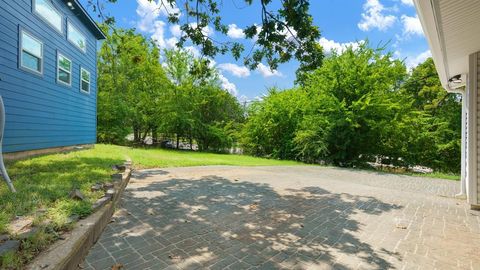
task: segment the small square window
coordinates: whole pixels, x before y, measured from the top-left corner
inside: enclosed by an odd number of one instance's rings
[[[82,91],[86,93],[90,93],[90,72],[83,68],[81,68],[81,75],[80,73],[81,83],[80,87],[81,91]]]
[[[20,67],[27,70],[35,73],[42,74],[43,68],[43,43],[28,33],[21,29],[20,44],[21,42],[20,51]]]
[[[66,85],[71,86],[71,82],[72,64],[71,60],[59,53],[58,52],[57,63],[57,80],[58,82]]]

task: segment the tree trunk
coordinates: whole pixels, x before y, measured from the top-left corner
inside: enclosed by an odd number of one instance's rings
[[[157,127],[152,127],[152,140],[153,144],[157,144],[158,142],[158,132]]]
[[[142,137],[142,143],[144,143],[147,136],[148,136],[150,130],[151,129],[147,128],[144,133]]]
[[[179,149],[179,136],[177,132],[176,137],[176,149]]]
[[[138,128],[135,126],[133,127],[134,141],[135,143],[139,142],[140,136]]]

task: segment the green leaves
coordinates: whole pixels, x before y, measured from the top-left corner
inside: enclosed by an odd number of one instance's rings
[[[367,42],[356,49],[349,48],[341,54],[334,53],[324,61],[323,66],[301,77],[302,87],[283,91],[273,90],[263,100],[250,105],[249,116],[243,130],[242,142],[246,152],[254,155],[285,159],[295,159],[310,163],[325,162],[343,166],[351,166],[381,158],[383,163],[404,166],[424,165],[441,171],[454,172],[459,171],[460,124],[460,100],[454,95],[448,94],[442,89],[431,58],[419,65],[409,77],[403,64],[380,49],[370,48]]]
[[[272,70],[277,69],[278,65],[289,61],[294,58],[300,62],[299,76],[312,71],[321,66],[323,58],[322,48],[318,43],[320,32],[317,26],[313,25],[313,19],[309,11],[309,1],[290,0],[282,1],[260,0],[257,17],[262,21],[245,27],[244,32],[247,39],[251,39],[255,41],[254,45],[245,52],[245,48],[240,43],[220,40],[214,40],[203,30],[207,27],[212,27],[221,34],[227,35],[228,27],[222,18],[221,7],[227,4],[219,0],[160,0],[158,8],[166,12],[169,23],[174,24],[179,24],[183,32],[177,45],[181,49],[187,41],[200,48],[203,55],[212,58],[219,54],[231,53],[235,59],[243,58],[244,64],[254,69],[262,62],[266,62]],[[118,0],[88,0],[89,4],[93,9],[106,24],[113,26],[115,21],[112,17],[106,16],[103,7],[103,2],[116,3]],[[250,6],[254,4],[252,0],[243,0],[245,5]]]
[[[194,58],[191,54],[180,50],[164,51],[165,63],[160,63],[160,52],[156,46],[131,30],[116,29],[109,34],[100,51],[98,65],[99,70],[98,83],[98,142],[125,144],[127,135],[133,134],[133,143],[142,144],[147,136],[151,136],[155,143],[161,139],[181,140],[185,139],[198,145],[201,150],[225,151],[235,143],[238,124],[243,118],[243,112],[235,97],[221,89],[217,72],[207,60]]]
[[[433,60],[430,58],[412,70],[412,74],[402,87],[403,94],[411,99],[412,110],[418,112],[419,117],[414,120],[421,121],[421,124],[416,124],[414,131],[416,140],[411,141],[412,148],[416,149],[417,152],[405,156],[410,163],[422,164],[441,171],[458,173],[460,169],[461,122],[461,100],[458,94],[447,93],[442,87],[434,66]]]
[[[127,135],[133,133],[136,140],[140,140],[140,131],[149,130],[157,125],[156,121],[161,115],[162,104],[165,100],[165,89],[172,86],[159,62],[159,50],[142,36],[134,33],[132,30],[116,29],[107,35],[107,40],[103,43],[99,54],[98,69],[98,141],[102,142],[123,144]]]
[[[176,84],[167,91],[168,95],[165,105],[165,116],[160,129],[163,133],[170,134],[196,142],[200,150],[209,151],[227,151],[234,144],[239,123],[243,118],[243,113],[236,98],[221,88],[219,83],[217,70],[210,66],[209,62],[203,59],[195,59],[192,55],[180,50],[165,51],[166,60],[165,67],[168,77]]]

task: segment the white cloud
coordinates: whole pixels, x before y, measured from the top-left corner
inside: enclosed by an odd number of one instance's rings
[[[231,94],[235,96],[237,96],[238,92],[235,84],[231,83],[223,74],[219,74],[219,79],[221,83],[221,87],[225,90],[229,92]]]
[[[153,41],[157,44],[157,46],[163,49],[164,48],[166,48],[166,42],[164,38],[164,29],[165,23],[162,21],[155,21],[153,25],[153,33],[151,37]]]
[[[413,0],[401,0],[401,3],[408,6],[414,6]]]
[[[392,26],[396,22],[396,17],[392,15],[387,15],[383,14],[385,7],[377,0],[367,0],[363,6],[364,13],[361,14],[362,20],[357,24],[359,28],[363,31],[368,31],[372,29],[376,28],[381,31],[384,31]]]
[[[321,37],[319,41],[319,43],[322,47],[325,53],[328,54],[333,53],[331,52],[335,51],[339,53],[342,53],[346,48],[351,46],[353,49],[357,49],[362,42],[364,41],[354,42],[339,43],[333,40],[329,40],[323,37]]]
[[[286,35],[286,39],[289,41],[294,41],[297,35],[296,29],[295,31],[293,28],[288,28],[290,29],[284,29],[282,32],[282,34]]]
[[[158,20],[154,22],[153,32],[151,36],[152,39],[155,43],[160,49],[171,49],[176,47],[176,42],[177,44],[178,40],[176,37],[172,37],[167,39],[165,39],[165,27],[166,23],[160,20]]]
[[[176,43],[177,45],[178,39],[176,37],[172,37],[168,39],[167,39],[165,43],[166,43],[166,47],[167,49],[176,48]]]
[[[182,36],[182,31],[180,27],[180,25],[176,24],[175,25],[171,25],[170,27],[170,31],[173,36],[179,38]]]
[[[159,15],[160,13],[159,8],[156,2],[151,2],[147,0],[137,0],[138,5],[136,11],[137,15],[140,17],[140,21],[138,23],[138,28],[142,31],[146,32],[150,32],[154,31],[154,22]]]
[[[405,62],[405,63],[408,69],[414,68],[415,67],[419,64],[423,62],[429,57],[431,57],[431,51],[429,50],[427,50],[415,56],[409,57],[408,56]]]
[[[162,5],[162,0],[153,1],[145,0],[137,0],[138,5],[136,11],[137,15],[141,18],[137,25],[140,30],[144,32],[151,32],[155,31],[155,20],[161,15],[167,16],[168,14],[175,13],[181,13],[177,7],[173,7],[168,4]]]
[[[244,35],[243,29],[239,28],[236,24],[229,24],[228,26],[228,30],[227,34],[230,38],[237,39],[241,39],[245,38],[245,33]]]
[[[279,71],[277,70],[271,70],[270,67],[267,66],[262,63],[259,63],[257,69],[256,69],[264,78],[276,76],[280,77],[284,75]]]
[[[232,63],[223,63],[218,65],[219,69],[226,71],[237,77],[243,78],[241,77],[247,77],[250,75],[250,71],[247,67],[243,66],[240,66]]]
[[[422,36],[423,34],[423,30],[419,19],[418,16],[412,17],[406,15],[402,15],[401,18],[403,25],[403,33],[405,36],[414,35],[418,35]]]

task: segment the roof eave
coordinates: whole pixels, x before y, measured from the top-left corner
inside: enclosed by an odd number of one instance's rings
[[[427,40],[429,44],[432,56],[442,85],[447,91],[452,92],[458,92],[458,89],[454,89],[450,88],[448,81],[451,76],[450,76],[448,68],[448,63],[444,49],[445,49],[444,40],[441,29],[441,25],[438,20],[435,9],[434,3],[430,0],[414,0],[415,7]]]
[[[89,24],[89,28],[98,40],[106,39],[106,37],[102,30],[101,30],[97,24],[89,14],[79,2],[78,0],[62,0],[66,3],[70,2],[73,6],[74,10],[74,12],[77,16],[81,16],[81,18],[85,23]],[[75,11],[75,9],[79,11],[77,14]]]

